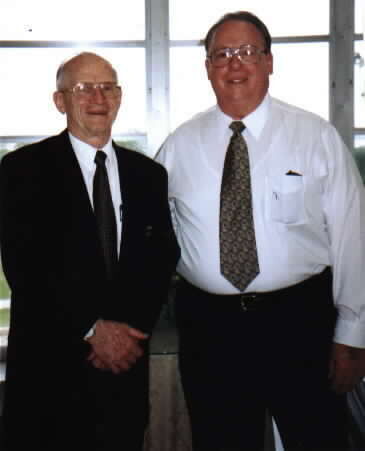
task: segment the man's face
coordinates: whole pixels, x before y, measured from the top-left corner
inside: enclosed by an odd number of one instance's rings
[[[110,138],[112,125],[117,115],[121,101],[121,91],[117,90],[115,96],[110,97],[105,95],[100,88],[96,88],[91,95],[86,96],[79,92],[69,92],[68,90],[72,88],[79,82],[96,83],[116,83],[115,75],[109,64],[101,58],[93,55],[81,55],[70,62],[63,81],[62,91],[57,91],[54,95],[54,100],[59,111],[67,114],[67,125],[70,132],[79,139],[92,145],[103,145]]]
[[[273,62],[271,53],[267,54],[261,54],[258,62],[253,64],[243,64],[235,54],[225,67],[214,67],[209,59],[206,60],[206,64],[207,74],[217,98],[217,101],[223,112],[235,119],[240,119],[256,109],[263,99],[268,89],[269,83],[269,77],[272,72],[273,66]],[[213,37],[208,53],[210,55],[214,51],[225,48],[237,48],[245,44],[250,44],[261,50],[265,50],[265,42],[263,37],[257,28],[250,23],[241,21],[229,21],[222,24],[216,31]]]

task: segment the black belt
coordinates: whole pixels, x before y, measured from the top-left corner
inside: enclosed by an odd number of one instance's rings
[[[210,302],[221,303],[222,300],[227,301],[227,305],[237,304],[241,311],[245,312],[258,310],[264,308],[276,306],[278,302],[287,300],[288,298],[292,298],[299,294],[302,296],[307,292],[312,294],[316,291],[316,287],[331,284],[331,270],[328,266],[324,271],[294,285],[281,289],[268,292],[251,292],[238,294],[236,295],[232,294],[226,295],[209,293],[195,286],[184,280],[185,289],[203,298]]]

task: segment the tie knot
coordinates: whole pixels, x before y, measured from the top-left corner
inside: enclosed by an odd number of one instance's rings
[[[229,127],[234,133],[240,133],[245,129],[245,125],[240,121],[235,121],[231,123]]]
[[[94,161],[97,165],[105,166],[105,161],[107,157],[106,153],[100,150],[99,149],[96,153]]]

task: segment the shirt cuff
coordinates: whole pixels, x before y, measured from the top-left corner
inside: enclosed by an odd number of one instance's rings
[[[338,318],[336,325],[334,336],[334,341],[338,343],[344,344],[349,346],[361,348],[365,348],[365,323],[357,319],[351,320],[340,318]]]

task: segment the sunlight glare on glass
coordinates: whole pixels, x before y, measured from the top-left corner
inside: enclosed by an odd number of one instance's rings
[[[270,81],[270,94],[286,102],[315,113],[328,120],[329,116],[329,52],[328,43],[299,43],[295,44],[274,44],[272,50],[274,61],[274,71]],[[311,71],[306,70],[306,61],[310,61],[317,70]]]
[[[64,49],[53,48],[21,49],[0,49],[0,58],[2,62],[0,66],[0,97],[2,102],[6,107],[6,113],[0,122],[0,136],[25,135],[38,135],[45,136],[60,132],[65,126],[65,117],[59,114],[53,103],[52,95],[55,90],[55,77],[58,66],[66,59],[83,50],[93,51],[109,60],[117,70],[123,92],[121,108],[113,128],[114,133],[125,133],[130,134],[146,132],[146,113],[145,50],[141,48],[126,48],[122,49],[104,48]],[[134,71],[129,70],[131,63]],[[15,92],[17,101],[13,101]]]
[[[216,100],[206,74],[204,63],[205,59],[205,53],[202,47],[173,47],[170,51],[170,119],[171,129],[175,128],[180,124],[195,114],[215,104]],[[185,63],[189,60],[189,64]]]
[[[365,0],[355,0],[355,33],[360,33],[364,34],[365,28]]]
[[[278,0],[274,1],[262,0],[209,0],[209,8],[206,1],[186,0],[170,0],[170,32],[172,40],[198,40],[203,38],[210,26],[218,20],[225,13],[244,9],[257,15],[265,22],[273,36],[292,36],[329,34],[329,0]]]
[[[94,2],[87,0],[64,0],[58,3],[51,0],[0,0],[0,27],[2,40],[140,40],[145,38],[145,0],[133,0],[126,5],[126,1],[104,0],[100,2]]]

